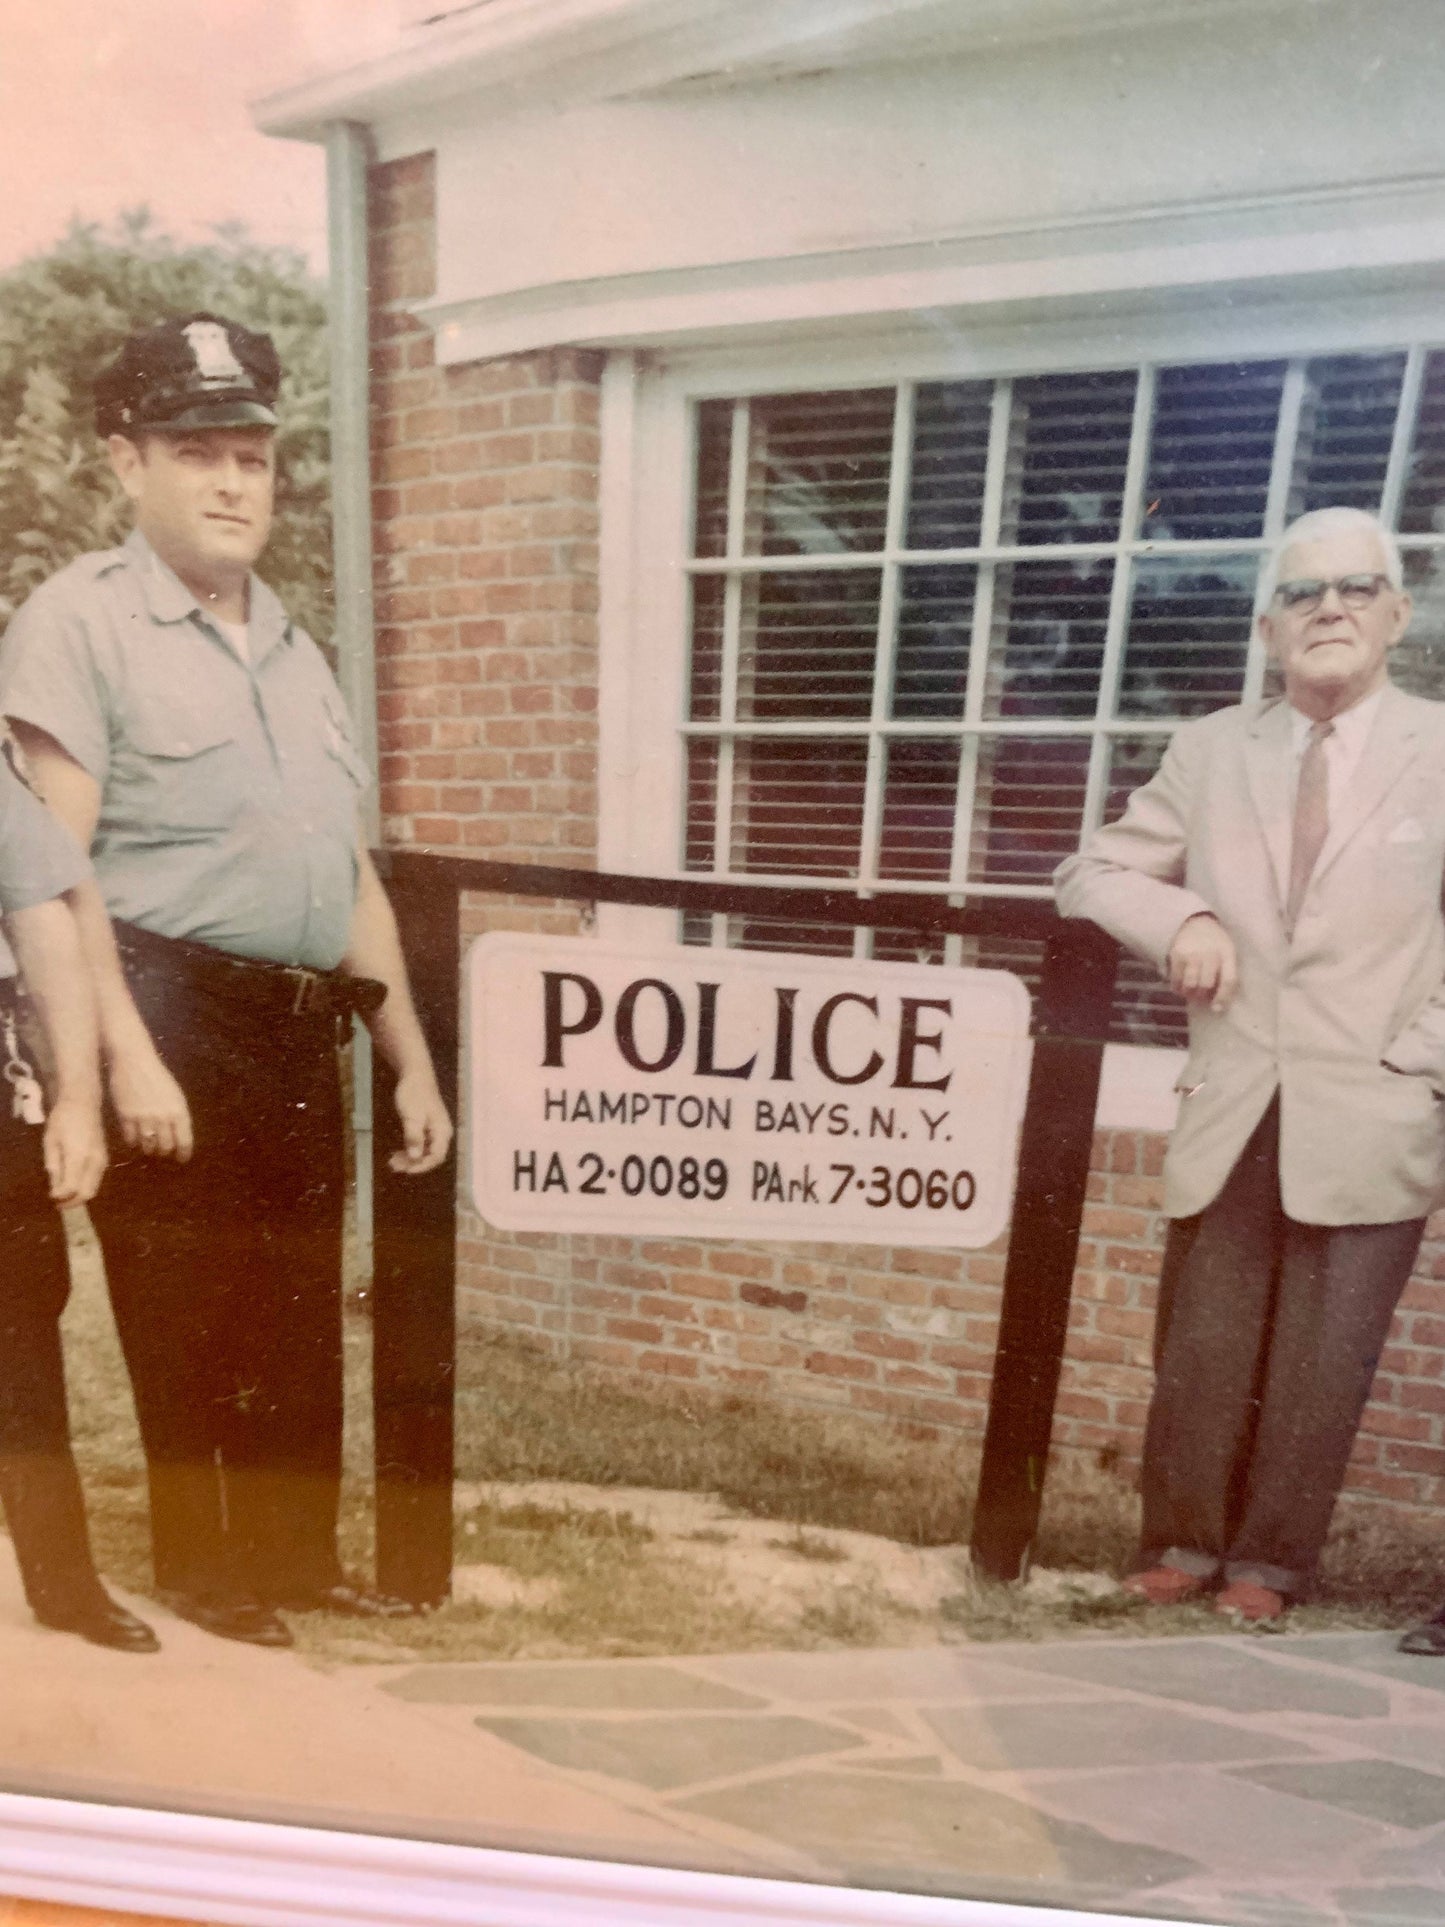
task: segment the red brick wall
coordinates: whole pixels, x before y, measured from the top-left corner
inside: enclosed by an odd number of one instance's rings
[[[406,308],[433,291],[434,190],[430,155],[375,169],[372,201],[378,635],[384,834],[389,842],[459,848],[525,860],[591,863],[596,846],[598,356],[568,350],[438,370],[429,331]],[[986,1407],[1004,1252],[965,1253],[498,1234],[463,1212],[459,1280],[463,1318],[504,1326],[620,1374],[735,1388],[884,1419],[917,1430],[978,1432]],[[1161,1138],[1114,1130],[1098,1134],[1058,1407],[1058,1443],[1136,1461],[1149,1389],[1149,1350],[1162,1232],[1158,1211]],[[1416,1505],[1445,1500],[1445,1281],[1445,1242],[1429,1242],[1396,1324],[1349,1474],[1354,1491]],[[464,907],[463,937],[488,928],[576,929],[573,906],[490,901]]]
[[[377,641],[384,836],[393,843],[460,847],[477,854],[585,863],[596,844],[596,579],[599,356],[567,351],[443,369],[434,364],[432,332],[408,313],[408,303],[434,293],[434,187],[430,155],[376,169],[373,178],[373,432],[377,569]]]

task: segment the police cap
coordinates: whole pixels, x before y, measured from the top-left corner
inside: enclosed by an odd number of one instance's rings
[[[206,311],[167,320],[129,337],[95,382],[96,427],[100,437],[149,430],[162,433],[235,426],[276,426],[275,405],[282,370],[270,336]]]

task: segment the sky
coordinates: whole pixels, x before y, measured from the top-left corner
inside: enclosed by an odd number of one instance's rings
[[[396,16],[396,0],[0,0],[0,270],[53,244],[74,215],[104,223],[129,206],[148,204],[162,226],[184,238],[202,237],[213,224],[240,219],[257,240],[300,247],[319,269],[325,261],[324,161],[320,147],[261,136],[249,120],[247,100],[315,72],[352,65]]]

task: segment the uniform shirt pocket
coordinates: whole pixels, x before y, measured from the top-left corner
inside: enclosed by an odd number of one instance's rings
[[[234,731],[222,721],[188,712],[155,710],[133,722],[113,762],[107,814],[116,830],[134,829],[158,832],[167,840],[180,841],[211,836],[230,828],[246,805],[248,792],[243,755]]]

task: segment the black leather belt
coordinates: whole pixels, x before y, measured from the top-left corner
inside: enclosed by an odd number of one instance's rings
[[[114,926],[119,953],[128,973],[162,974],[274,1017],[314,1018],[372,1014],[385,1000],[386,988],[380,981],[335,971],[313,969],[239,957],[190,940],[162,935],[117,919]]]

